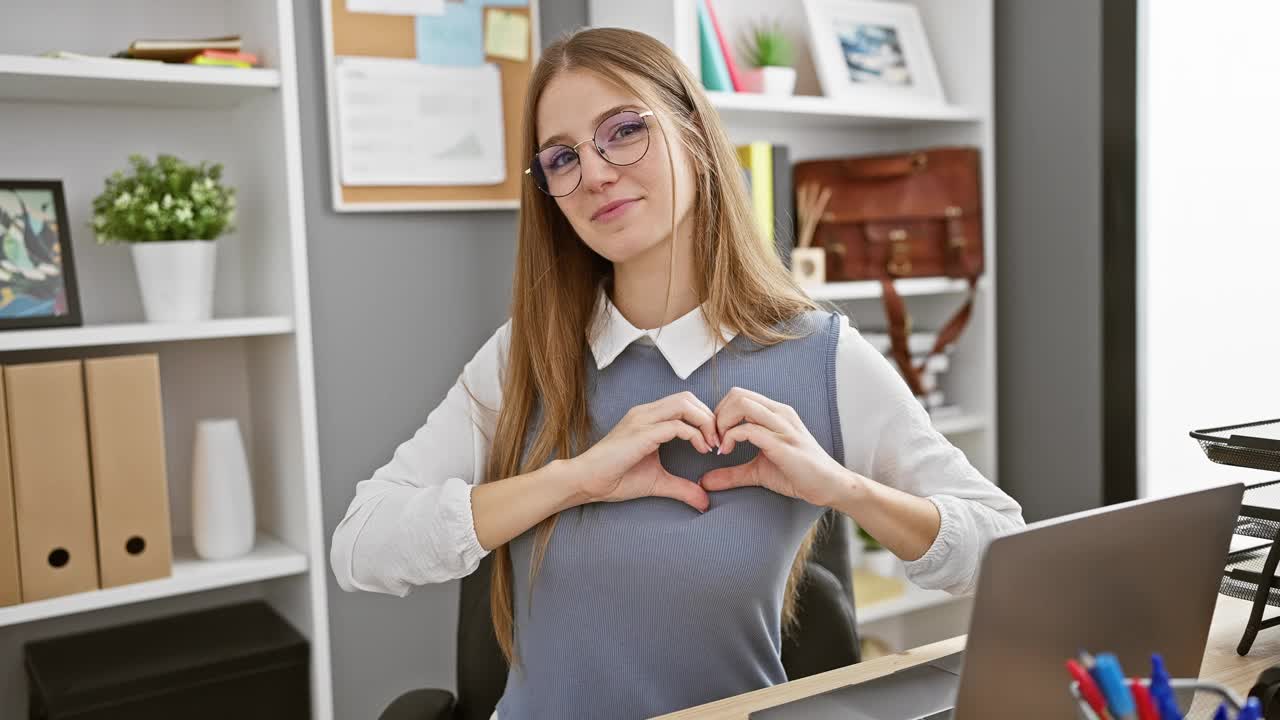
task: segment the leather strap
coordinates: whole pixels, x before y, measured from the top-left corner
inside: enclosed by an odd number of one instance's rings
[[[969,275],[965,302],[940,329],[933,347],[921,361],[918,367],[912,364],[909,351],[910,319],[903,300],[886,268],[881,272],[881,284],[892,353],[913,395],[918,397],[925,394],[920,375],[929,360],[955,341],[963,331],[970,318],[975,297],[978,279],[976,275]]]

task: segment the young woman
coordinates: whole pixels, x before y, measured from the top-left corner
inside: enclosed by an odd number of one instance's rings
[[[333,538],[331,564],[341,588],[406,595],[414,586],[465,577],[489,551],[495,554],[492,601],[495,632],[511,666],[498,718],[648,717],[786,681],[779,647],[817,520],[827,507],[844,512],[905,562],[910,579],[921,586],[964,592],[973,589],[980,553],[992,536],[1022,525],[1021,507],[982,476],[939,434],[894,368],[839,315],[818,310],[755,230],[734,149],[698,82],[667,48],[646,35],[618,29],[588,29],[562,38],[544,51],[530,81],[523,142],[531,161],[522,198],[511,318],[479,349],[447,396],[389,462],[360,484]]]

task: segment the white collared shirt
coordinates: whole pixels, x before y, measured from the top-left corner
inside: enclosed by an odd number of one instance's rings
[[[496,412],[501,403],[501,377],[506,365],[510,323],[499,328],[466,365],[459,379],[414,435],[399,446],[390,461],[355,486],[355,496],[334,532],[330,560],[339,586],[346,591],[362,590],[404,596],[417,585],[442,582],[470,575],[487,552],[477,541],[470,501],[471,490],[483,477],[497,414],[476,406],[477,401]],[[867,478],[931,500],[940,512],[941,526],[935,542],[921,558],[906,563],[907,577],[920,586],[967,594],[975,588],[981,552],[992,538],[1023,525],[1020,505],[976,471],[964,455],[933,427],[929,417],[890,362],[844,320],[841,326],[836,359],[837,401],[847,468]],[[654,344],[682,380],[713,356],[717,346],[699,307],[657,330],[636,329],[604,295],[588,342],[598,369],[607,366],[634,341]],[[477,399],[473,401],[463,386],[464,380]]]

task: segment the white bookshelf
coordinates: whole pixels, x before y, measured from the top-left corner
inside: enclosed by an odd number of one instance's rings
[[[268,335],[288,335],[294,331],[293,319],[290,315],[247,318],[215,318],[208,321],[188,323],[153,323],[145,322],[88,324],[76,327],[8,331],[0,334],[0,352],[43,349],[172,342],[207,339],[240,338]]]
[[[281,73],[275,69],[249,69],[171,64],[122,60],[93,61],[0,54],[0,101],[43,101],[64,103],[206,108],[233,107],[256,97],[276,92],[281,84]]]
[[[775,97],[749,93],[708,92],[708,96],[722,117],[732,122],[739,121],[787,123],[795,127],[849,128],[854,127],[899,127],[906,124],[945,123],[966,123],[979,121],[981,115],[969,109],[952,105],[937,107],[907,104],[890,106],[811,96]]]
[[[856,621],[860,627],[899,618],[907,614],[948,604],[961,599],[944,591],[924,589],[905,581],[905,589],[901,595],[867,604],[858,604],[856,610]]]
[[[173,567],[171,577],[25,603],[0,609],[0,627],[120,606],[178,595],[216,589],[305,573],[308,568],[308,556],[265,534],[259,533],[253,550],[245,556],[222,561],[204,561],[196,556],[190,537],[175,538]]]
[[[849,282],[830,282],[806,288],[806,292],[815,300],[830,301],[842,301],[864,299],[879,299],[882,291],[880,281],[851,281]],[[895,281],[895,288],[901,296],[923,296],[965,293],[969,285],[962,279],[932,278],[906,278]],[[979,279],[979,289],[986,285],[985,279]]]
[[[968,433],[984,432],[989,429],[990,424],[986,417],[978,415],[959,415],[954,417],[948,416],[934,419],[933,425],[940,433],[954,440],[956,436]]]
[[[247,599],[264,599],[310,641],[312,717],[331,720],[333,711],[326,591],[328,561],[322,524],[306,237],[292,0],[134,0],[130,2],[11,0],[4,13],[19,22],[0,23],[0,149],[5,177],[63,181],[83,322],[81,327],[0,332],[0,364],[149,352],[159,354],[174,561],[169,578],[0,608],[0,717],[25,717],[27,698],[22,662],[23,642]],[[237,231],[218,239],[213,320],[199,323],[153,324],[145,322],[128,246],[97,244],[88,227],[91,202],[112,170],[124,169],[133,151],[153,157],[163,151],[187,160],[223,163],[225,180],[237,188]],[[190,486],[194,425],[207,416],[239,419],[253,477],[258,539],[249,555],[220,562],[201,561],[191,549]],[[95,62],[37,57],[48,49],[106,56],[141,37],[202,37],[237,33],[263,61],[264,69],[236,69],[121,62]]]

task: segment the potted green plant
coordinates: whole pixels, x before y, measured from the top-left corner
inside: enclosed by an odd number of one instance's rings
[[[172,155],[159,154],[155,162],[137,154],[129,156],[130,172],[116,171],[106,179],[103,191],[93,201],[92,227],[99,245],[129,243],[148,322],[186,322],[206,320],[212,316],[216,238],[234,229],[235,190],[222,184],[222,165],[209,163],[189,164]]]
[[[757,21],[746,29],[743,41],[744,54],[750,69],[744,73],[744,83],[749,91],[773,95],[790,95],[794,92],[796,72],[793,66],[793,48],[779,21],[771,19]]]

